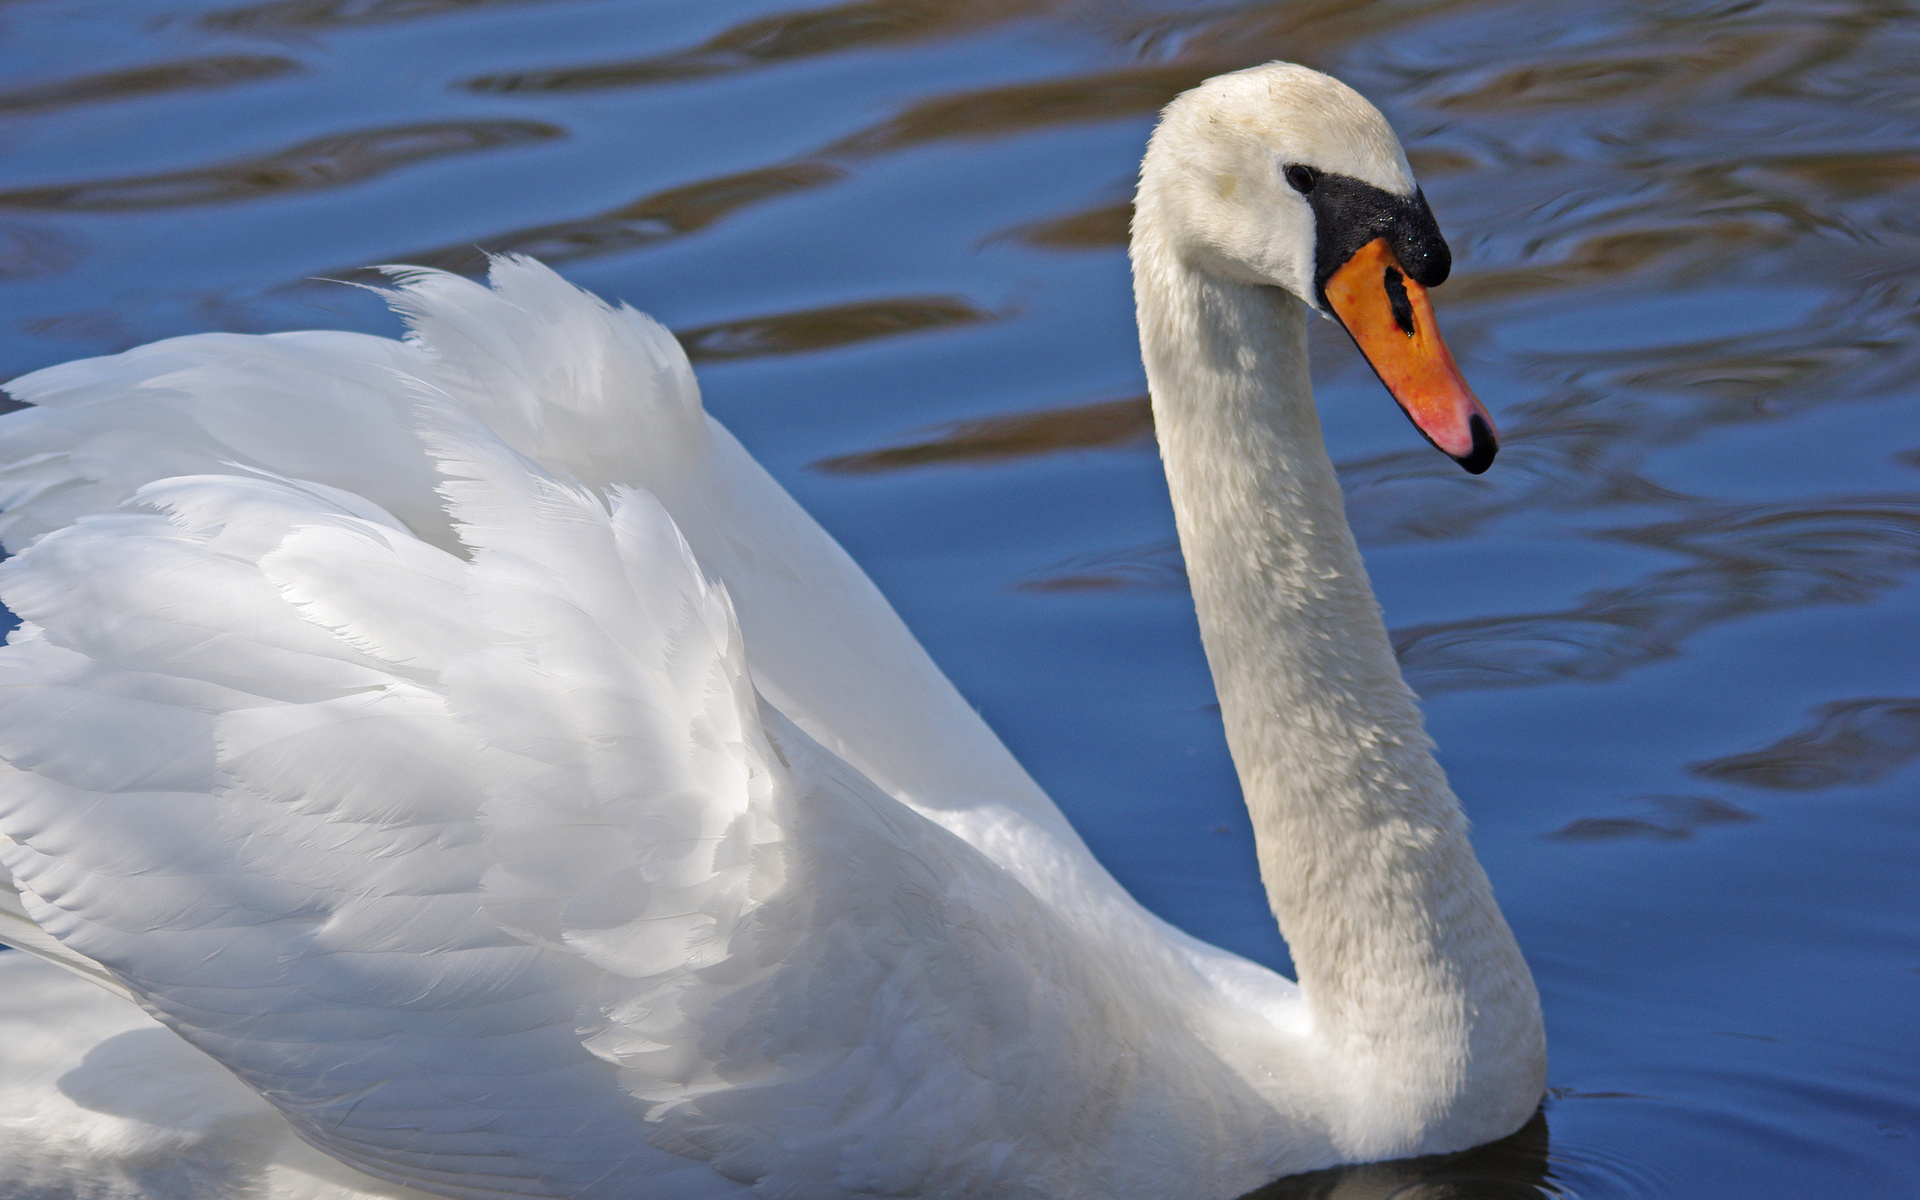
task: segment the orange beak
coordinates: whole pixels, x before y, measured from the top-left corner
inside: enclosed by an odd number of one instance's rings
[[[1424,437],[1474,475],[1486,471],[1499,447],[1492,418],[1467,385],[1440,336],[1426,289],[1405,273],[1383,236],[1366,244],[1328,278],[1323,290],[1326,300],[1392,396]]]

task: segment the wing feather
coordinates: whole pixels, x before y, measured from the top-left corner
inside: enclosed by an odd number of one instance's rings
[[[418,273],[400,290],[418,339],[405,347],[347,335],[184,340],[31,377],[22,393],[44,407],[0,420],[0,485],[19,496],[0,596],[27,620],[0,658],[0,859],[19,913],[271,1102],[304,1140],[360,1171],[452,1197],[812,1195],[1025,1195],[1087,1187],[1114,1141],[1151,1129],[1177,1139],[1182,1117],[1128,1110],[1133,1096],[1177,1093],[1229,1108],[1249,1102],[1201,1045],[1147,1057],[1106,1041],[1148,1027],[1178,1040],[1177,998],[1127,980],[1178,975],[1172,952],[1096,868],[1077,883],[1078,839],[1034,835],[1058,816],[930,663],[852,562],[699,409],[684,359],[657,325],[586,299],[535,263],[498,264],[495,289]],[[1113,921],[1063,914],[1049,887]],[[287,415],[305,386],[319,387],[312,413]],[[1207,1074],[1190,1081],[1142,1080],[1155,1069]],[[724,563],[725,587],[701,567],[708,551]],[[82,510],[83,492],[131,511]],[[735,613],[736,582],[758,616]]]
[[[436,478],[406,428],[412,400],[397,378],[419,367],[419,348],[367,335],[320,331],[259,336],[203,334],[155,342],[111,357],[77,360],[9,381],[9,393],[33,406],[0,422],[0,496],[8,501],[0,515],[0,537],[11,552],[88,514],[111,511],[154,480],[229,471],[231,463],[317,482],[366,498],[434,545],[457,548],[445,510],[433,490]]]
[[[449,712],[437,675],[452,655],[483,649],[494,635],[447,595],[467,596],[469,565],[317,487],[240,475],[173,480],[140,496],[165,514],[101,516],[52,533],[0,568],[0,595],[36,623],[0,656],[0,703],[9,713],[0,751],[18,770],[0,781],[0,823],[12,840],[0,850],[28,916],[77,954],[101,965],[162,1019],[273,1102],[305,1139],[361,1170],[450,1195],[625,1195],[633,1176],[663,1179],[663,1194],[715,1195],[711,1173],[648,1147],[640,1115],[575,1033],[576,1011],[592,970],[575,955],[516,937],[486,915],[482,879],[499,864],[486,819],[490,788],[513,767]],[[346,580],[317,581],[314,556],[345,540],[359,557],[360,602]]]

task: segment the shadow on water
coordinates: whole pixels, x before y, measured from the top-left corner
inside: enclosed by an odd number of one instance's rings
[[[1458,1153],[1323,1170],[1287,1177],[1245,1195],[1241,1200],[1538,1200],[1565,1195],[1552,1184],[1548,1121],[1543,1109],[1517,1132],[1500,1141]]]

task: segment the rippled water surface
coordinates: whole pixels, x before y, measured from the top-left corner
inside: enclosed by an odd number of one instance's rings
[[[1156,107],[1207,75],[1280,56],[1337,73],[1380,103],[1401,130],[1459,264],[1436,299],[1457,355],[1508,436],[1493,472],[1472,479],[1420,442],[1334,327],[1314,333],[1321,406],[1375,580],[1495,884],[1543,989],[1554,1057],[1544,1118],[1503,1145],[1465,1156],[1288,1180],[1273,1197],[1920,1196],[1920,402],[1920,6],[1901,0],[1655,3],[1060,0],[868,0],[789,12],[771,0],[6,0],[0,3],[0,377],[181,332],[337,326],[393,332],[376,298],[329,282],[395,260],[475,271],[487,250],[520,249],[673,325],[699,363],[709,404],[873,573],[929,647],[1137,896],[1192,932],[1283,968],[1200,650],[1144,401],[1123,249],[1130,181]]]

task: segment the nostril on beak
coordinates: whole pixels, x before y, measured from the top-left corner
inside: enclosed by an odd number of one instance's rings
[[[1387,267],[1384,273],[1384,288],[1387,294],[1393,319],[1402,332],[1411,338],[1415,332],[1415,320],[1413,310],[1401,271],[1393,267]]]

